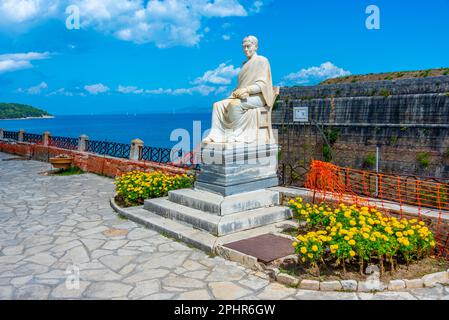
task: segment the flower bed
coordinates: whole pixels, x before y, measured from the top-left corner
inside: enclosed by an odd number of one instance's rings
[[[149,172],[131,171],[120,176],[115,179],[116,193],[115,201],[122,206],[128,207],[142,205],[145,199],[163,197],[167,196],[169,191],[184,188],[190,188],[193,183],[193,177],[186,174],[170,174],[157,171],[153,172]]]
[[[301,198],[288,202],[297,219],[307,222],[305,227],[299,230],[293,245],[301,263],[306,267],[311,266],[319,277],[320,269],[341,268],[343,275],[348,268],[352,269],[357,265],[361,276],[367,264],[379,264],[381,274],[385,273],[386,269],[392,273],[399,269],[400,265],[409,265],[428,257],[435,246],[435,239],[433,233],[425,226],[424,222],[413,219],[409,220],[386,216],[374,208],[340,205],[334,208],[324,204],[316,205],[304,204]]]

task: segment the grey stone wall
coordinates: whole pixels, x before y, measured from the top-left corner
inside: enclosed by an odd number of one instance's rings
[[[381,157],[380,168],[382,172],[443,178],[449,178],[449,76],[426,78],[315,86],[281,88],[281,94],[273,112],[273,125],[279,129],[280,144],[284,151],[289,153],[286,158],[293,162],[305,152],[302,144],[306,143],[308,147],[308,162],[313,158],[323,160],[323,131],[330,130],[338,132],[338,138],[332,145],[332,162],[344,166],[367,169],[373,169],[372,165],[367,165],[366,160],[375,150],[377,144],[381,149]],[[309,110],[309,124],[301,124],[293,123],[293,107],[307,106]]]

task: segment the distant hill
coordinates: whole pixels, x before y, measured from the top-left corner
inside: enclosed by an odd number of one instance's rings
[[[0,103],[0,119],[13,119],[33,117],[41,117],[52,116],[48,112],[28,105],[13,103]]]
[[[350,83],[365,82],[385,80],[394,80],[410,78],[422,78],[438,76],[445,76],[449,75],[449,68],[442,68],[438,69],[432,69],[412,71],[391,72],[385,73],[378,73],[376,74],[372,73],[364,75],[353,75],[335,78],[326,80],[320,83],[320,85],[324,85],[344,83]]]

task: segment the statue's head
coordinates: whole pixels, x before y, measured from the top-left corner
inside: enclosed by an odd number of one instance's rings
[[[250,35],[250,36],[245,37],[242,44],[243,46],[243,50],[248,59],[249,59],[257,52],[258,48],[258,39],[254,36]]]

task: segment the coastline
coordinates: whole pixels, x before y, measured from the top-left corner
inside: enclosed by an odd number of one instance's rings
[[[1,120],[21,120],[38,119],[51,119],[56,117],[54,116],[42,116],[40,117],[33,117],[17,118],[10,118],[0,119]]]

